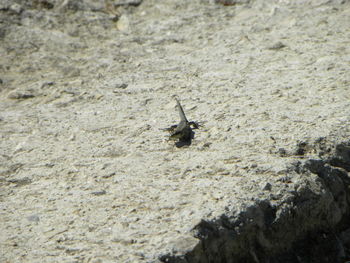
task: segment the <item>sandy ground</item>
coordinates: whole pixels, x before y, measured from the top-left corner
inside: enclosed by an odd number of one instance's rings
[[[350,1],[255,1],[229,6],[206,1],[161,1],[145,0],[138,6],[118,7],[94,1],[86,1],[79,4],[73,1],[1,1],[0,83],[0,207],[0,262],[150,262],[167,253],[181,254],[198,244],[192,230],[201,220],[218,217],[228,209],[238,213],[257,200],[271,200],[278,205],[311,178],[287,172],[290,164],[298,160],[298,144],[349,132],[350,102]],[[188,119],[203,123],[189,147],[176,148],[162,129],[178,122],[179,118],[175,108],[175,94],[180,98]]]

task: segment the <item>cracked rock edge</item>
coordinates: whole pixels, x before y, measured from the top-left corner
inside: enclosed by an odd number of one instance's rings
[[[300,190],[295,192],[291,198],[287,198],[283,203],[277,206],[272,204],[270,200],[262,200],[249,207],[238,215],[232,215],[233,211],[226,211],[221,217],[211,221],[204,220],[194,228],[195,236],[199,241],[195,247],[183,255],[165,254],[158,259],[162,262],[177,263],[191,263],[199,262],[203,263],[216,262],[342,262],[350,259],[350,224],[349,220],[350,188],[350,141],[330,144],[323,138],[314,143],[313,148],[318,154],[318,158],[298,161],[290,166],[291,170],[299,174],[315,175],[315,182],[321,186],[320,191],[314,191],[307,185]],[[326,147],[328,151],[323,151]]]

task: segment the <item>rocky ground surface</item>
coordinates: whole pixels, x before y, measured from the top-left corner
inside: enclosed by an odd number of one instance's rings
[[[0,234],[0,262],[234,262],[343,262],[350,259],[350,187],[350,1],[300,1],[256,0],[237,1],[133,0],[80,1],[66,0],[0,0]],[[178,122],[179,118],[175,108],[175,94],[180,98],[188,118],[202,123],[190,146],[176,148],[162,129]]]

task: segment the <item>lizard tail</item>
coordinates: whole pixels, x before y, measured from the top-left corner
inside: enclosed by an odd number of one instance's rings
[[[181,121],[183,121],[188,122],[188,121],[182,107],[178,98],[175,98],[177,102],[177,106],[178,108]]]

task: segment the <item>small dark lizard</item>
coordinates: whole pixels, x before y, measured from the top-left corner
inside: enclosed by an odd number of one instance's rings
[[[192,138],[193,140],[194,134],[193,129],[198,129],[200,125],[196,122],[191,121],[191,122],[188,121],[179,100],[176,97],[178,112],[179,110],[180,120],[179,124],[175,125],[172,125],[170,128],[164,129],[170,132],[170,139],[173,140],[179,140],[179,142],[190,142]]]

